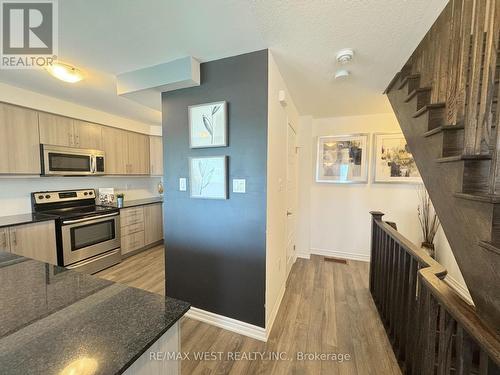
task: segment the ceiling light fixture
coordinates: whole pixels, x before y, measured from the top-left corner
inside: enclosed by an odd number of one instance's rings
[[[46,69],[50,74],[56,78],[65,82],[71,83],[75,83],[80,81],[84,78],[82,72],[75,67],[68,64],[63,63],[59,62],[54,62],[53,64],[46,67]]]
[[[346,64],[352,61],[354,55],[354,51],[351,49],[344,49],[338,52],[336,57],[337,61],[341,64]]]

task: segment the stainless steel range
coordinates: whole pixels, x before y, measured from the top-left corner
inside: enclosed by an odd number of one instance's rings
[[[37,213],[41,213],[56,216],[56,230],[58,261],[58,265],[86,273],[94,273],[111,266],[121,261],[120,236],[120,222],[119,209],[95,205],[96,194],[93,189],[83,189],[81,190],[35,192],[31,194],[33,211]]]

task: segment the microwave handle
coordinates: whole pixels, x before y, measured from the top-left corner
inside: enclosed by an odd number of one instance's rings
[[[95,155],[91,155],[91,171],[89,172],[93,173],[96,173],[96,157]]]

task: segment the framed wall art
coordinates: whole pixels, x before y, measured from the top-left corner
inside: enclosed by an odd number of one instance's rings
[[[190,157],[189,162],[190,188],[190,196],[193,198],[208,199],[227,199],[227,156],[211,156],[209,157]]]
[[[226,147],[228,143],[227,140],[227,103],[224,101],[198,105],[188,107],[189,137],[190,148]]]
[[[422,183],[422,181],[413,156],[410,151],[403,133],[388,133],[386,134],[374,134],[374,151],[373,174],[373,181],[379,183]]]
[[[355,135],[331,136],[322,136],[318,137],[317,151],[316,182],[335,183],[366,183],[368,180],[368,155],[369,139],[368,134],[353,134]]]

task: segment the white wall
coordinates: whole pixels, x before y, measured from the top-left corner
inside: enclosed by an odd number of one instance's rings
[[[288,122],[297,127],[299,120],[298,113],[281,74],[270,51],[269,55],[268,98],[268,149],[267,172],[267,220],[266,243],[266,329],[269,333],[277,312],[287,278],[286,269],[286,210],[287,206],[286,195],[287,131]],[[287,105],[283,106],[278,100],[278,92],[285,89]]]
[[[306,257],[311,253],[369,261],[370,250],[370,211],[377,210],[385,213],[384,220],[396,222],[401,233],[417,245],[421,243],[420,230],[417,213],[418,200],[416,185],[406,184],[376,184],[371,182],[372,175],[371,164],[372,153],[370,152],[369,182],[365,184],[352,184],[348,185],[319,183],[315,183],[316,152],[317,138],[324,135],[341,135],[359,133],[370,133],[370,149],[373,141],[372,134],[378,132],[401,132],[400,127],[393,113],[358,116],[315,119],[308,117],[301,117],[299,127],[300,158],[299,175],[300,182],[299,205],[300,220],[299,229],[298,250],[301,255]],[[443,233],[441,232],[436,239],[436,246],[438,257],[449,270],[450,274],[460,283],[465,284]]]

